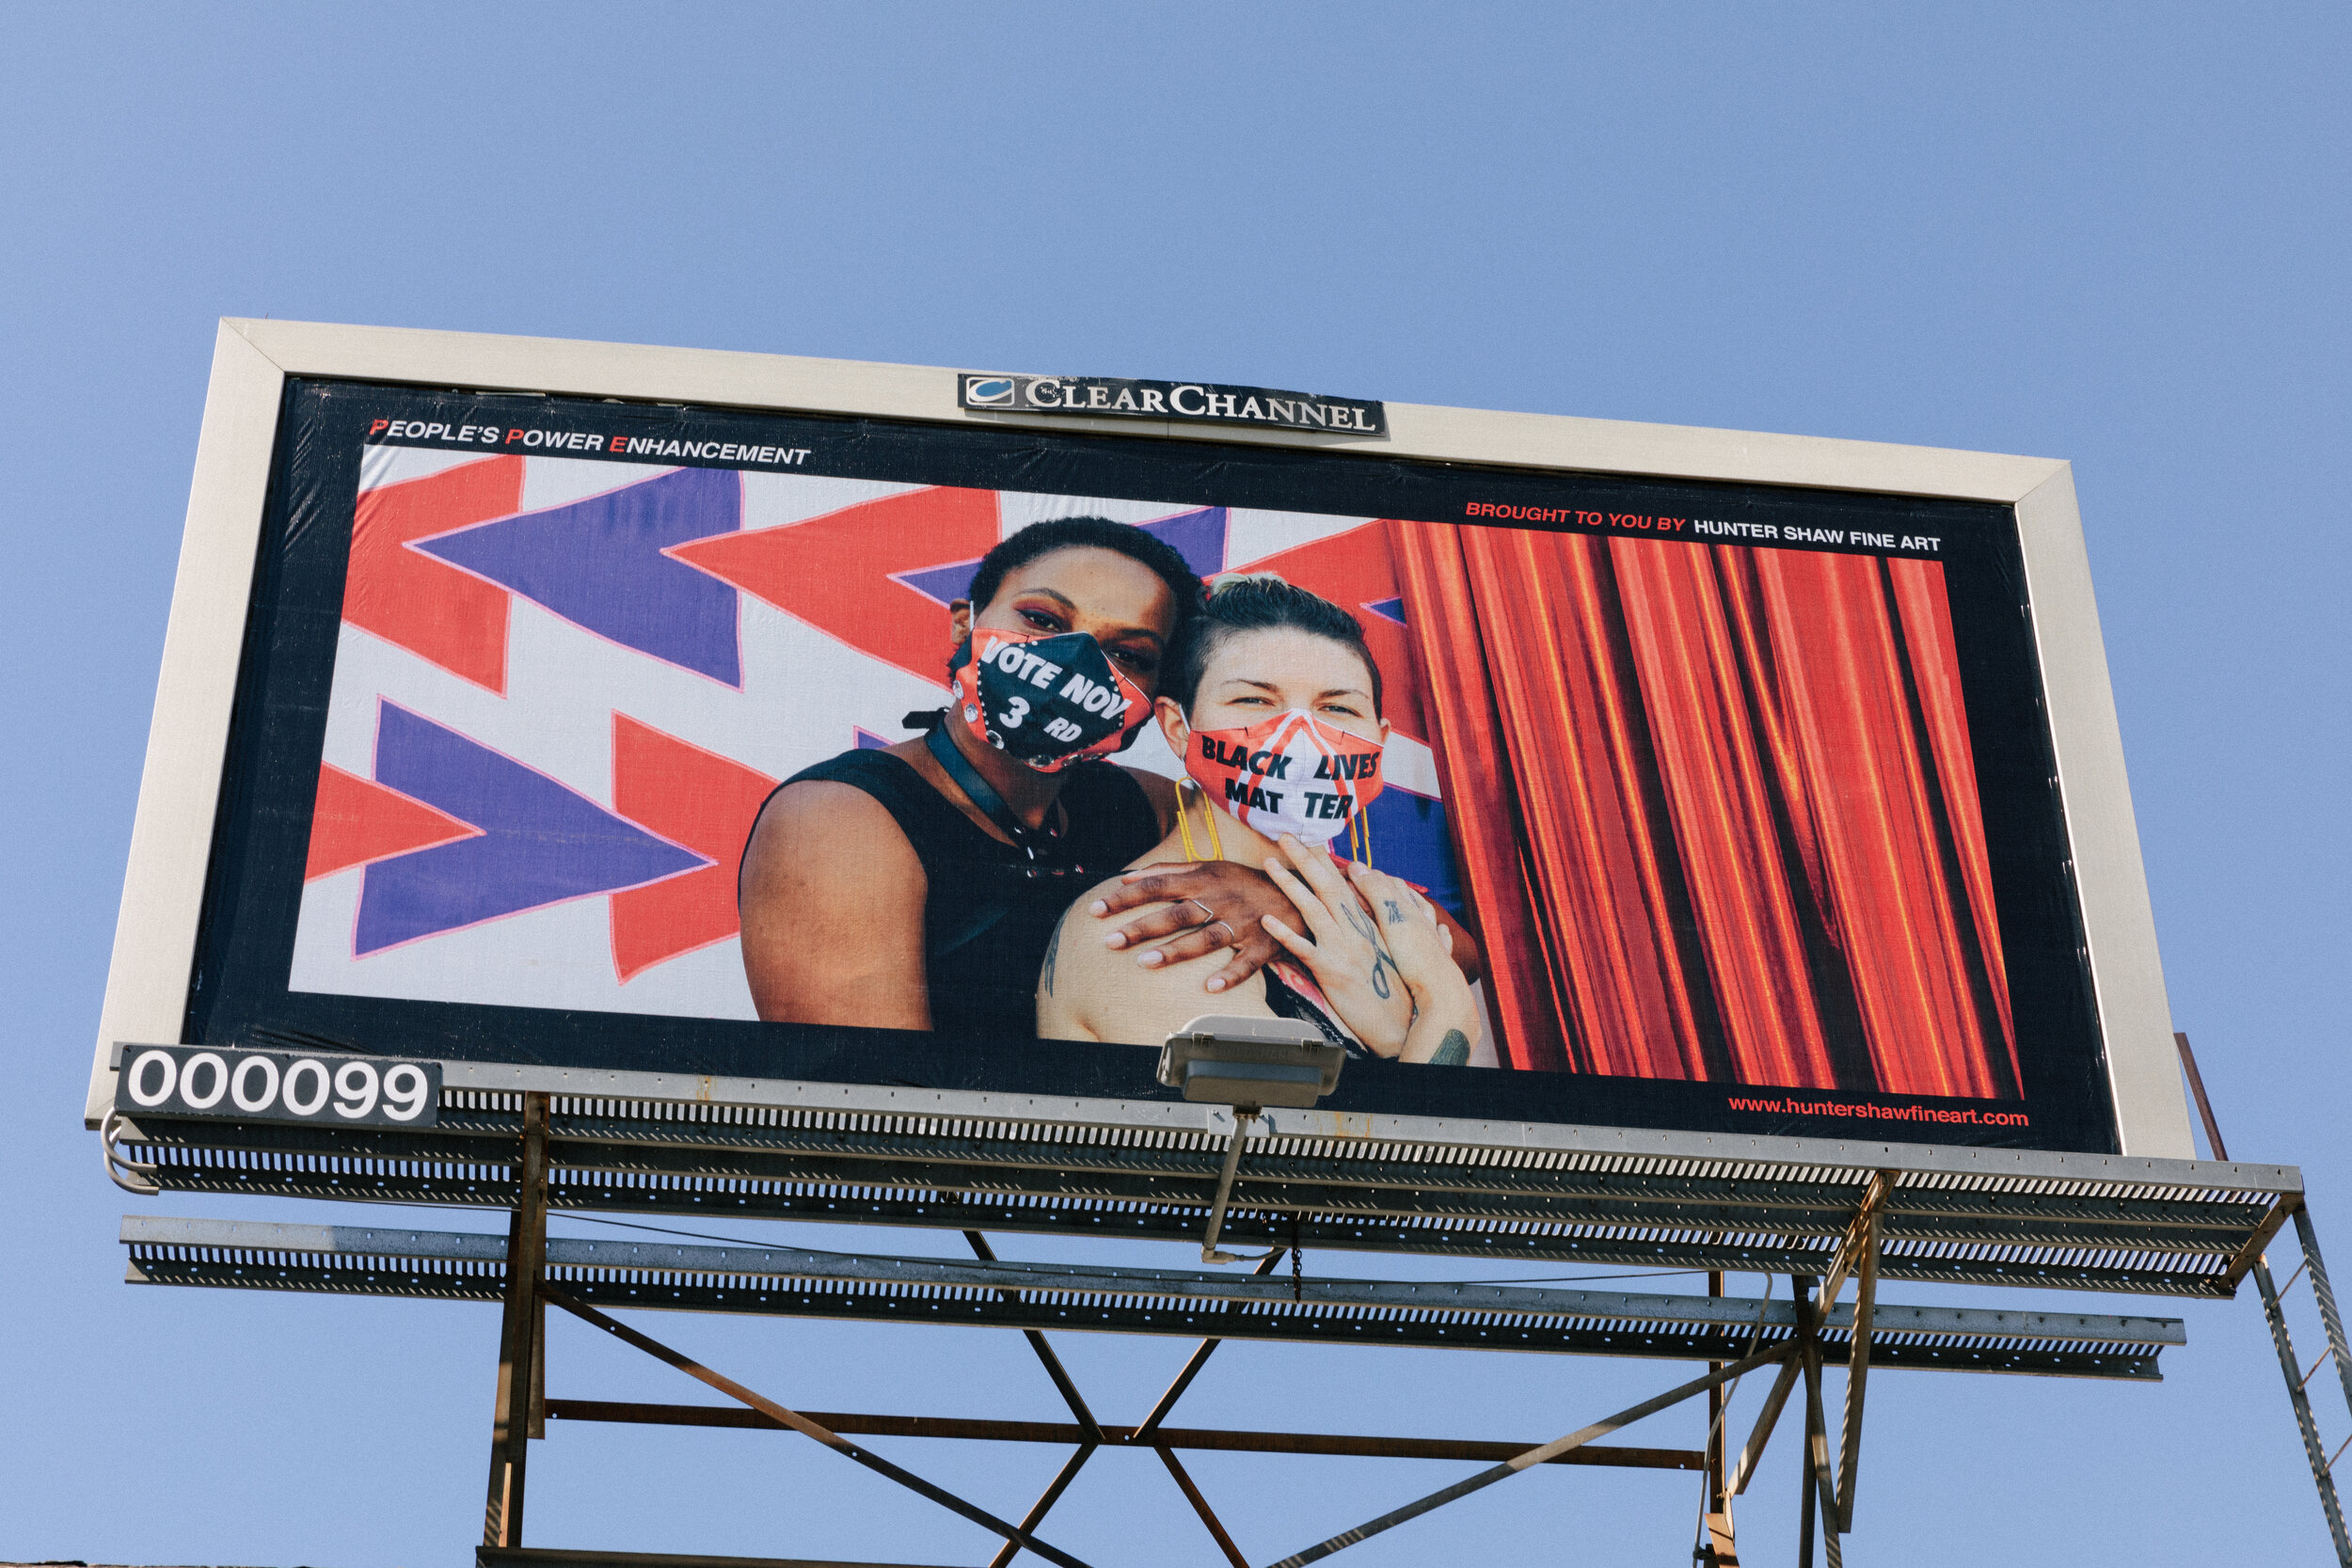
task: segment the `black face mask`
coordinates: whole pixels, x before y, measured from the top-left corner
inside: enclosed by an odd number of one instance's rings
[[[1105,756],[1126,748],[1151,714],[1150,699],[1116,669],[1093,636],[1073,632],[1042,637],[983,629],[961,644],[951,664],[952,710],[975,736],[1041,772],[1054,772],[1089,756]]]

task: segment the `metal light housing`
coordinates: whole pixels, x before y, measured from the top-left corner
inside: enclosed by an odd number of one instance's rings
[[[1182,1091],[1186,1101],[1250,1107],[1310,1108],[1336,1087],[1346,1054],[1341,1047],[1327,1041],[1312,1025],[1288,1019],[1208,1015],[1196,1018],[1165,1038],[1156,1072],[1160,1084]]]

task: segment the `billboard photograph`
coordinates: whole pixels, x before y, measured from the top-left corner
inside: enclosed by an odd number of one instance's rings
[[[1132,1099],[1164,1099],[1146,1049],[1200,1014],[1291,1018],[1347,1051],[1334,1109],[2110,1151],[2119,1141],[2014,513],[1984,502],[1483,467],[1278,445],[407,388],[296,377],[283,401],[186,1015],[187,1042]]]

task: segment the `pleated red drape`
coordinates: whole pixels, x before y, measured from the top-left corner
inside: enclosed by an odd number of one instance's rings
[[[1488,957],[1490,1000],[1513,1066],[1644,1077],[1929,1095],[2015,1097],[2019,1083],[2005,974],[1942,569],[1933,562],[1420,523],[1389,523],[1459,861]]]

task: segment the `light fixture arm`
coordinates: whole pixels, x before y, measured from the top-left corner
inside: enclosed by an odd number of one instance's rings
[[[1233,1109],[1235,1125],[1222,1165],[1216,1193],[1211,1205],[1201,1255],[1203,1263],[1221,1264],[1246,1260],[1241,1258],[1219,1250],[1216,1244],[1226,1212],[1249,1124],[1261,1114],[1260,1107],[1236,1105]]]

